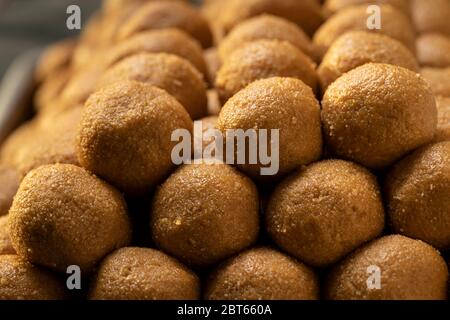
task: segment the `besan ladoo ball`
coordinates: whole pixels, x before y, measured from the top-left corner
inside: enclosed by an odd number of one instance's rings
[[[248,250],[235,257],[231,258],[220,265],[212,273],[206,281],[206,287],[204,296],[208,300],[317,300],[319,297],[319,285],[318,278],[311,269],[302,263],[288,256],[268,247],[261,247]]]
[[[445,262],[437,250],[424,242],[397,235],[389,235],[376,240],[360,248],[335,266],[330,273],[325,284],[325,298],[332,300],[445,300],[447,295],[448,270]]]
[[[390,165],[407,153],[427,143],[431,142],[435,135],[437,123],[437,113],[435,99],[429,86],[420,75],[404,68],[392,65],[369,63],[352,70],[339,78],[328,87],[322,101],[322,120],[325,139],[329,150],[334,154],[341,158],[352,160],[372,169],[380,169]]]

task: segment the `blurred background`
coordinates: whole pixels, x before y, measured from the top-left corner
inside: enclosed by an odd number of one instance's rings
[[[79,30],[69,30],[66,26],[66,20],[69,16],[66,12],[68,6],[74,4],[78,5],[81,9],[81,21],[82,27],[87,21],[92,12],[100,6],[102,0],[0,0],[0,79],[2,78],[8,66],[14,59],[22,53],[33,48],[46,45],[56,40],[69,36],[76,35]]]

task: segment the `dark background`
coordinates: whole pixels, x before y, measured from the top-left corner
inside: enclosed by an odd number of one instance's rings
[[[77,34],[77,30],[68,30],[66,26],[66,20],[68,16],[66,10],[69,5],[75,4],[81,7],[81,19],[82,27],[87,22],[90,14],[101,5],[101,0],[0,0],[0,81],[3,76],[9,64],[18,56],[22,53],[33,48],[38,47],[68,36],[73,36]]]

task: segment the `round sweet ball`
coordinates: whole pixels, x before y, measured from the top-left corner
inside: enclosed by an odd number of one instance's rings
[[[390,5],[382,4],[380,7],[380,14],[382,18],[381,23],[381,29],[368,30],[367,24],[369,15],[367,13],[367,5],[363,5],[351,6],[336,13],[321,26],[314,35],[313,42],[319,49],[320,53],[324,55],[328,49],[337,38],[346,32],[359,30],[380,33],[391,37],[403,43],[409,49],[415,53],[415,32],[409,18],[403,13]]]
[[[436,97],[436,101],[438,110],[438,126],[436,135],[435,140],[436,142],[441,141],[450,141],[450,97],[442,97],[438,96],[440,97]]]
[[[19,256],[33,263],[51,268],[64,273],[69,265],[78,265],[83,272],[89,272],[97,262],[114,249],[127,245],[130,240],[131,229],[127,214],[126,204],[121,194],[110,186],[82,168],[67,164],[56,164],[42,166],[30,172],[22,181],[9,212],[9,219],[10,235],[13,246]]]
[[[135,54],[147,52],[150,53],[166,53],[176,55],[187,60],[193,65],[206,77],[207,74],[205,61],[203,57],[203,51],[201,46],[196,40],[186,33],[178,29],[159,29],[140,32],[121,42],[112,47],[105,58],[105,65],[110,66],[127,57]]]
[[[219,47],[219,54],[221,59],[224,60],[235,50],[244,44],[248,42],[265,39],[268,40],[275,40],[286,41],[293,45],[313,59],[314,59],[314,50],[310,39],[298,25],[280,17],[264,14],[247,20],[242,22],[232,29],[232,31],[224,38]]]
[[[152,203],[150,227],[154,242],[160,249],[192,267],[199,268],[207,267],[239,252],[254,243],[257,238],[259,229],[258,204],[258,195],[257,188],[251,180],[235,169],[223,163],[209,164],[203,162],[199,164],[187,164],[182,166],[169,177],[157,190]]]
[[[176,143],[170,140],[172,133],[178,129],[192,130],[192,121],[188,114],[179,102],[165,91],[148,84],[128,81],[121,81],[106,87],[93,94],[86,103],[77,135],[77,152],[81,165],[103,178],[127,193],[136,194],[143,194],[161,181],[173,169],[173,163],[171,157],[172,150]]]
[[[12,245],[9,233],[8,216],[6,215],[0,217],[0,255],[10,254],[14,254],[16,253]]]
[[[135,10],[119,29],[116,37],[120,40],[125,39],[141,31],[155,29],[176,28],[184,31],[199,41],[204,48],[209,48],[212,44],[212,34],[208,23],[198,10],[189,4],[179,1],[153,1],[139,7],[139,10]]]
[[[388,166],[409,152],[431,141],[435,135],[437,123],[437,113],[435,99],[428,85],[420,75],[404,68],[392,65],[370,63],[359,67],[343,75],[330,85],[325,93],[322,103],[322,119],[325,137],[329,150],[340,158],[352,160],[372,169],[380,169]]]
[[[208,300],[317,300],[319,297],[319,285],[318,278],[311,269],[302,263],[273,249],[265,247],[261,247],[246,251],[228,260],[220,265],[210,276],[207,282],[205,292],[205,298]]]
[[[401,66],[415,72],[419,72],[420,68],[414,55],[400,42],[387,36],[381,34],[371,33],[364,31],[351,31],[339,37],[331,46],[324,57],[318,69],[318,73],[322,90],[324,93],[329,85],[345,73],[357,67],[367,63],[383,63]]]
[[[262,14],[270,14],[284,18],[297,24],[309,35],[313,34],[323,21],[323,17],[320,5],[314,0],[306,0],[302,1],[294,0],[248,0],[244,1],[238,0],[228,0],[221,13],[218,18],[218,23],[224,28],[225,32],[229,32],[234,27],[240,23],[252,17],[258,16]]]
[[[446,214],[450,211],[450,141],[446,141],[435,144],[431,144],[420,149],[398,162],[388,175],[386,183],[386,194],[389,220],[394,231],[410,237],[420,239],[429,243],[439,249],[446,250],[450,249],[450,215]]]
[[[224,62],[218,72],[216,79],[216,86],[221,100],[224,104],[231,97],[251,83],[257,80],[273,77],[290,77],[300,79],[314,90],[317,88],[318,80],[315,69],[316,65],[309,57],[288,42],[275,40],[259,40],[245,44],[231,54]]]
[[[423,66],[433,67],[440,68],[450,67],[450,35],[448,35],[437,33],[427,33],[418,37],[416,43],[418,62]]]
[[[401,11],[409,16],[410,14],[410,7],[409,0],[352,0],[326,0],[324,4],[324,9],[331,13],[334,13],[350,6],[362,4],[366,4],[367,6],[373,4],[389,4]]]
[[[399,235],[389,235],[376,240],[362,247],[340,262],[330,273],[325,285],[325,298],[332,300],[445,300],[447,292],[448,269],[445,262],[436,249],[421,241],[412,239]]]
[[[364,168],[353,163],[341,160],[326,160],[313,164],[285,179],[275,190],[271,196],[268,204],[266,216],[266,223],[268,231],[277,244],[287,252],[310,265],[323,267],[334,263],[364,243],[374,238],[380,234],[384,226],[384,211],[380,191],[375,177]]]
[[[200,282],[197,276],[190,270],[173,258],[159,251],[148,248],[126,247],[117,250],[107,256],[100,264],[97,272],[91,281],[91,287],[89,295],[89,299],[96,300],[195,300],[199,298],[200,294]]]
[[[251,164],[248,158],[244,163],[235,161],[239,168],[252,177],[263,180],[280,177],[298,167],[319,159],[322,151],[322,137],[320,119],[320,106],[311,89],[300,80],[292,78],[286,78],[274,77],[254,82],[236,94],[222,107],[216,127],[227,137],[227,131],[241,129],[245,131],[257,129],[258,136],[262,137],[260,129],[266,130],[267,139],[259,139],[257,145],[259,153],[265,147],[269,152],[272,159],[270,165],[263,164],[260,157],[256,163]],[[255,146],[249,142],[246,146],[246,154],[250,153],[250,148]],[[278,133],[278,139],[274,135]]]
[[[411,0],[411,8],[412,16],[415,28],[419,33],[432,32],[440,32],[446,34],[450,36],[450,26],[449,22],[450,18],[450,2],[447,0],[430,0],[426,1],[418,0]]]
[[[5,164],[0,164],[0,183],[1,181],[0,190],[0,216],[6,215],[8,212],[13,200],[13,198],[17,191],[19,184],[19,176],[16,170],[10,166]]]
[[[64,289],[63,282],[58,279],[55,275],[48,271],[35,266],[30,263],[23,260],[16,255],[0,255],[0,300],[61,300],[67,297]]]
[[[165,90],[179,101],[188,112],[192,119],[197,119],[207,114],[207,104],[206,85],[200,72],[190,63],[186,60],[175,55],[163,53],[140,53],[124,59],[108,69],[99,80],[98,89],[111,84],[125,80],[142,82],[147,83]]]
[[[39,83],[53,76],[57,71],[67,67],[70,63],[72,58],[72,54],[77,44],[76,40],[72,38],[69,38],[55,43],[46,48],[41,55],[37,64],[35,72],[35,80]]]
[[[421,70],[421,74],[430,86],[433,92],[437,96],[441,96],[450,97],[450,67],[444,68],[434,68],[426,67]]]

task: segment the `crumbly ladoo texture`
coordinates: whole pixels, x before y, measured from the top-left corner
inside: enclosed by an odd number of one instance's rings
[[[331,272],[325,285],[325,298],[333,300],[445,300],[447,295],[448,268],[445,262],[437,250],[424,242],[397,235],[393,235],[380,238],[357,250],[337,265]],[[372,274],[375,278],[378,271],[380,276],[379,289],[369,289],[368,282],[373,286],[377,286],[376,278],[370,279]]]
[[[367,10],[367,5],[358,5],[346,8],[338,12],[331,17],[318,29],[313,38],[313,43],[319,47],[322,57],[336,39],[343,34],[349,31],[367,31],[367,21],[368,17]],[[374,29],[369,31],[383,34],[391,37],[401,42],[414,53],[415,51],[415,32],[409,18],[403,13],[390,5],[384,4],[380,5],[382,21],[381,29]]]
[[[16,170],[8,165],[0,164],[0,216],[6,215],[8,212],[13,200],[13,198],[17,191],[19,184],[19,176]]]
[[[313,34],[323,21],[323,17],[320,6],[315,0],[305,0],[301,1],[295,0],[279,0],[275,1],[269,0],[228,0],[222,9],[216,21],[227,33],[240,23],[252,17],[258,16],[262,14],[269,14],[282,17],[297,24],[309,35]]]
[[[294,259],[271,248],[262,247],[246,251],[224,262],[214,271],[206,281],[205,299],[210,300],[317,300],[319,297],[319,285],[318,278],[311,269],[302,263]]]
[[[268,40],[277,40],[289,42],[311,58],[314,59],[314,50],[310,39],[298,25],[283,18],[266,14],[265,14],[251,18],[242,22],[234,28],[232,30],[223,40],[219,46],[219,53],[222,60],[224,60],[235,50],[244,44],[248,42],[265,39]]]
[[[33,263],[51,268],[64,273],[69,265],[78,265],[83,272],[88,272],[107,254],[115,249],[127,245],[131,237],[131,228],[124,199],[118,191],[82,168],[67,164],[55,164],[42,166],[30,172],[23,180],[15,197],[9,213],[9,224],[11,240],[16,251],[19,256]]]
[[[317,89],[318,79],[315,69],[316,65],[309,57],[288,42],[276,40],[259,40],[245,44],[231,54],[223,63],[217,74],[216,81],[216,86],[222,103],[224,103],[239,91],[243,89],[248,85],[257,80],[273,77],[290,77],[299,79],[309,86],[315,91]]]
[[[436,101],[438,110],[438,126],[436,135],[435,142],[444,141],[450,141],[450,97],[442,97],[438,96],[440,97],[436,97]]]
[[[212,44],[212,34],[207,21],[196,8],[186,3],[179,1],[154,1],[139,7],[122,25],[119,29],[117,35],[117,39],[122,40],[127,38],[141,31],[155,29],[176,28],[184,31],[199,41],[204,48],[209,48]]]
[[[450,37],[450,2],[447,0],[429,0],[425,1],[419,0],[411,0],[411,8],[412,16],[415,28],[419,33],[432,32],[438,32],[446,34]]]
[[[438,96],[450,97],[450,67],[446,68],[432,68],[426,67],[421,70],[421,74],[430,86],[434,94]]]
[[[374,4],[387,4],[391,5],[397,9],[402,11],[404,13],[409,16],[410,14],[410,7],[409,0],[326,0],[324,4],[324,9],[330,13],[334,13],[338,11],[353,5],[365,4],[369,5]]]
[[[110,66],[129,56],[140,53],[163,53],[174,54],[187,60],[199,70],[206,78],[207,74],[205,61],[203,57],[203,51],[201,45],[193,38],[182,30],[181,29],[164,29],[152,30],[140,32],[129,38],[113,46],[107,54],[105,65]]]
[[[0,255],[11,254],[15,254],[15,251],[12,245],[9,233],[8,216],[6,215],[0,217]]]
[[[427,33],[418,37],[416,41],[417,55],[418,60],[421,65],[424,66],[439,68],[443,68],[450,67],[450,35],[446,35],[441,33]]]
[[[226,136],[227,129],[241,129],[245,131],[249,129],[267,129],[269,137],[271,129],[279,129],[279,159],[272,159],[279,162],[279,170],[273,175],[261,175],[261,168],[269,166],[260,163],[254,164],[237,164],[244,172],[257,179],[271,179],[280,177],[298,167],[319,159],[322,151],[322,141],[320,119],[320,107],[310,87],[298,79],[275,77],[254,82],[233,96],[223,107],[219,115],[217,127]],[[264,148],[261,142],[257,149]],[[269,144],[266,150],[270,150]]]
[[[347,72],[367,63],[383,63],[401,66],[418,73],[420,70],[418,63],[415,57],[408,48],[398,41],[385,35],[372,33],[365,31],[349,31],[337,39],[331,46],[324,57],[317,71],[322,89],[323,94],[330,84]]]
[[[61,300],[67,298],[64,287],[64,282],[48,271],[35,266],[16,255],[0,255],[0,300]]]
[[[435,98],[429,86],[420,75],[404,68],[392,65],[370,63],[359,67],[343,75],[330,85],[325,93],[322,103],[322,121],[328,149],[340,158],[352,160],[372,169],[380,169],[390,165],[407,153],[427,143],[431,142],[435,135],[437,123],[437,112]]]
[[[126,247],[117,250],[107,256],[100,264],[97,272],[91,281],[91,288],[88,297],[93,300],[197,300],[200,296],[200,282],[197,276],[191,271],[173,258],[159,251],[148,248]]]
[[[386,186],[386,191],[389,222],[395,232],[427,242],[439,249],[446,250],[450,249],[450,141],[446,141],[435,144],[431,144],[420,149],[398,162],[387,177]]]
[[[146,83],[119,81],[98,91],[90,97],[85,106],[77,137],[77,149],[80,162],[83,166],[111,183],[127,193],[138,194],[144,193],[153,187],[169,174],[174,166],[171,157],[171,152],[176,143],[170,140],[174,130],[181,129],[192,130],[192,121],[183,106],[173,97],[163,90]]]
[[[163,53],[141,53],[126,58],[109,68],[100,79],[98,84],[98,88],[102,88],[109,85],[126,80],[146,83],[165,90],[179,101],[188,112],[192,119],[197,119],[207,114],[207,104],[206,85],[200,72],[188,61],[175,55]]]
[[[203,163],[184,165],[172,174],[159,188],[154,197],[151,211],[150,228],[154,242],[159,248],[183,262],[189,266],[199,268],[210,266],[243,250],[255,242],[259,232],[258,201],[258,193],[255,185],[250,179],[230,166],[222,163],[210,164]]]
[[[287,252],[310,265],[323,267],[334,263],[364,243],[376,237],[382,232],[384,225],[384,211],[380,191],[376,179],[368,170],[353,163],[340,160],[328,160],[312,164],[289,177],[279,185],[271,195],[266,213],[266,226],[269,233],[276,243]]]

